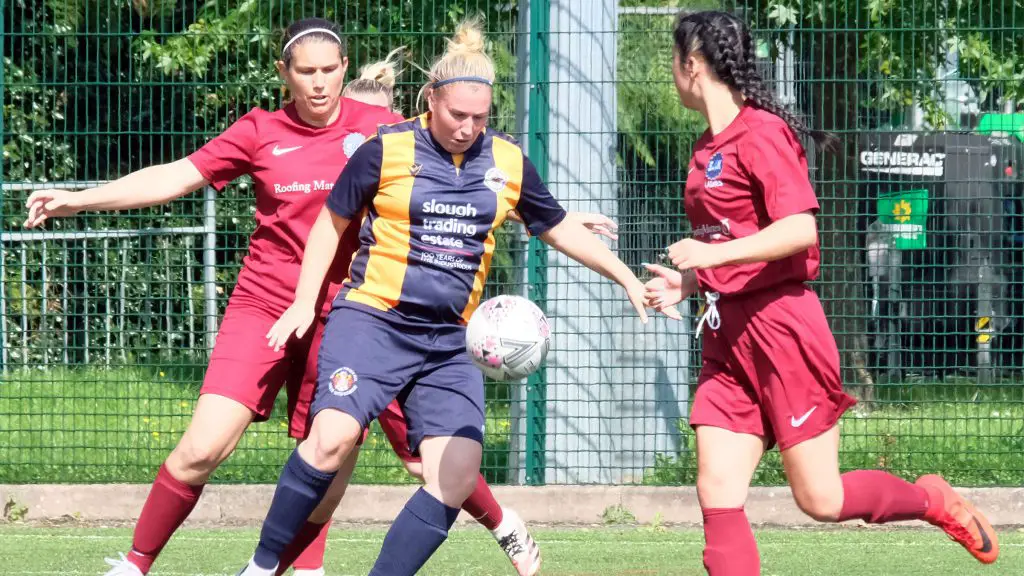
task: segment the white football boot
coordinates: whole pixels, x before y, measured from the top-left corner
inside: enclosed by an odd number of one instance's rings
[[[119,553],[120,559],[105,558],[106,563],[112,567],[104,576],[144,576],[143,572],[134,564],[128,561],[123,553]]]
[[[538,546],[529,533],[523,521],[514,511],[502,508],[503,520],[492,534],[511,561],[519,576],[535,576],[539,571],[541,563],[541,558]]]

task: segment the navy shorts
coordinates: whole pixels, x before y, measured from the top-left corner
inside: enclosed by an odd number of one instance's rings
[[[456,325],[420,324],[389,318],[383,313],[355,302],[331,311],[326,324],[319,353],[317,390],[311,412],[313,416],[325,409],[335,409],[353,416],[364,429],[397,397],[408,422],[408,443],[415,455],[423,438],[429,436],[458,436],[483,442],[484,414],[483,373],[471,363],[465,344],[465,327]]]

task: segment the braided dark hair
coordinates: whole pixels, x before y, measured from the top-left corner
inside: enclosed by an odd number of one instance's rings
[[[828,132],[812,129],[783,106],[766,86],[756,67],[753,40],[747,26],[734,15],[722,11],[680,12],[674,31],[674,40],[682,62],[696,51],[701,54],[720,80],[739,92],[754,106],[780,117],[796,133],[808,136],[821,148],[836,150],[840,141]]]

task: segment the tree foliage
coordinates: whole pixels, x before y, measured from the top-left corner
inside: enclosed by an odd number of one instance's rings
[[[948,79],[950,55],[956,53],[959,60],[959,76],[974,88],[984,108],[994,109],[1002,97],[1016,102],[1024,99],[1024,36],[1015,31],[1024,27],[1024,4],[1019,0],[950,0],[943,2],[924,0],[905,2],[894,0],[742,0],[738,4],[747,9],[753,21],[769,35],[784,41],[792,39],[791,30],[801,40],[795,45],[807,61],[838,60],[844,62],[846,81],[871,81],[858,103],[862,106],[897,113],[916,102],[921,108],[930,127],[941,128],[955,122],[945,101]],[[854,34],[850,52],[836,53],[823,49],[829,42],[828,36]]]

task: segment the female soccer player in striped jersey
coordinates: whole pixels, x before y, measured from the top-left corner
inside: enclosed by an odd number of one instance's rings
[[[462,505],[462,509],[466,511],[492,533],[521,576],[530,576],[532,567],[540,565],[540,551],[521,518],[512,510],[501,507],[494,497],[482,473],[478,476],[475,489]],[[344,96],[367,103],[392,109],[394,104],[393,90],[396,73],[394,58],[401,49],[392,52],[384,62],[372,64],[361,69],[359,78],[347,84],[343,92]],[[397,400],[392,402],[377,418],[388,440],[410,474],[423,482],[423,470],[420,456],[414,455],[409,445],[408,434],[408,424]],[[583,213],[570,213],[566,216],[576,220],[595,233],[616,239],[614,222],[601,214]],[[310,519],[321,522],[329,520],[332,511],[326,511],[322,505]],[[522,220],[511,210],[508,215],[511,219]],[[288,561],[286,557],[279,568],[279,573]],[[337,477],[333,485],[338,486],[339,481]]]
[[[274,348],[303,335],[315,318],[312,296],[317,294],[340,237],[358,220],[362,243],[329,318],[319,358],[319,378],[311,433],[291,457],[282,474],[254,556],[240,574],[247,576],[274,575],[283,551],[321,499],[367,425],[397,397],[408,418],[410,448],[422,456],[425,487],[416,492],[391,527],[371,575],[413,575],[445,539],[463,503],[477,485],[483,435],[483,377],[465,351],[465,324],[480,300],[494,246],[494,229],[504,221],[509,210],[516,210],[532,234],[621,284],[644,320],[643,286],[623,263],[558,205],[518,146],[505,135],[485,128],[492,104],[493,64],[484,51],[483,35],[475,24],[462,24],[445,53],[432,68],[426,92],[430,113],[382,129],[361,147],[340,177],[310,235],[295,302],[272,329],[268,342]],[[530,565],[525,572],[533,575],[539,566]]]
[[[772,97],[756,70],[751,37],[746,26],[734,16],[720,12],[681,14],[675,29],[674,80],[683,105],[702,114],[710,127],[695,145],[685,189],[685,211],[695,235],[669,247],[669,257],[678,270],[649,265],[657,277],[647,283],[649,303],[658,310],[702,291],[707,302],[697,330],[703,330],[703,364],[690,421],[697,435],[698,497],[703,511],[706,542],[703,561],[711,576],[754,576],[760,574],[758,549],[743,509],[752,475],[764,452],[777,442],[796,503],[809,516],[824,523],[860,519],[872,523],[919,519],[939,527],[984,564],[996,561],[999,543],[988,521],[939,476],[927,474],[912,484],[881,470],[860,470],[839,474],[839,417],[856,402],[842,390],[837,346],[817,297],[806,282],[817,277],[820,257],[815,219],[819,206],[808,177],[808,165],[797,134],[803,134],[828,147],[835,137],[808,129]]]

